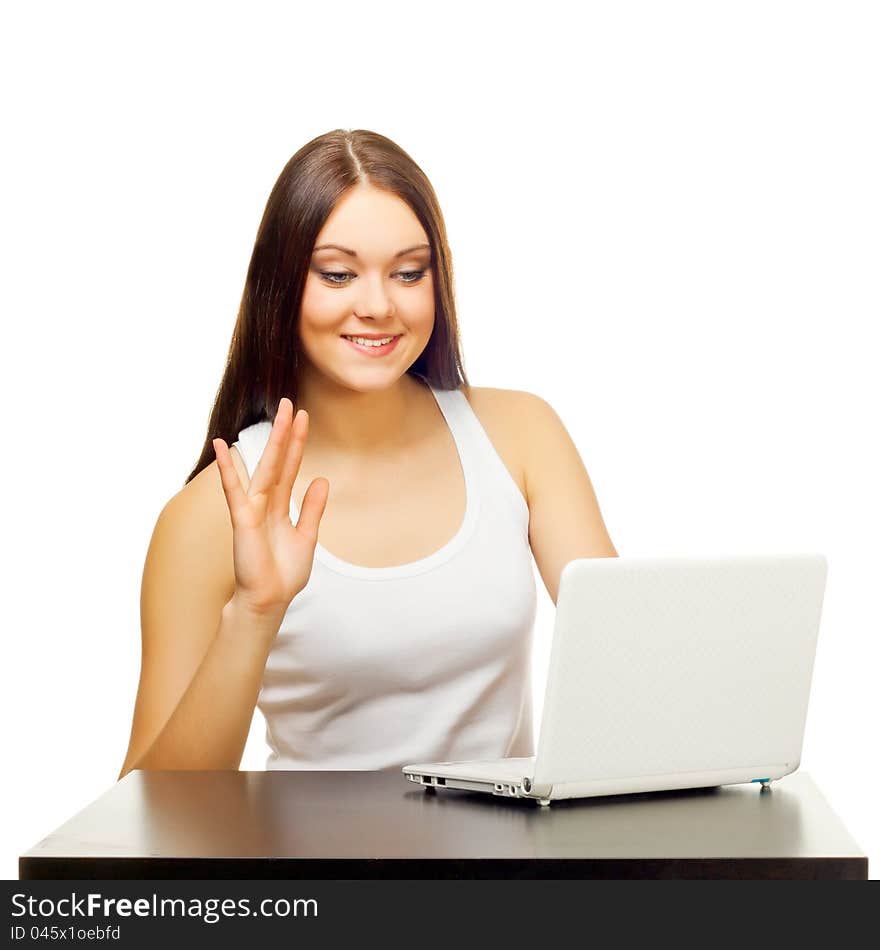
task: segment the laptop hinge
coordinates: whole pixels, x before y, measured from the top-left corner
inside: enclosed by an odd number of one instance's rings
[[[525,792],[532,797],[541,798],[545,798],[549,796],[552,790],[552,783],[533,783],[532,779],[525,776],[522,780],[522,786]]]

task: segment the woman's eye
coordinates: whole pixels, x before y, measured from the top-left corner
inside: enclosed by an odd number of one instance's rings
[[[422,270],[408,271],[404,271],[398,272],[401,278],[405,278],[402,283],[415,283],[419,281],[426,271],[423,268]]]
[[[325,272],[321,271],[319,275],[329,282],[335,284],[343,285],[346,281],[336,278],[345,278],[354,276],[345,272]]]
[[[346,272],[333,272],[319,271],[320,276],[330,283],[338,286],[342,286],[348,283],[348,278],[352,278],[356,276]],[[403,271],[397,272],[399,276],[404,284],[413,284],[418,282],[424,274],[426,269],[410,271]]]

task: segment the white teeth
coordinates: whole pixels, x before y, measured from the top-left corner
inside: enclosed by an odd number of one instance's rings
[[[390,336],[384,339],[378,340],[373,340],[360,337],[346,336],[345,338],[353,341],[361,345],[370,346],[379,346],[387,344],[395,338],[394,336]]]

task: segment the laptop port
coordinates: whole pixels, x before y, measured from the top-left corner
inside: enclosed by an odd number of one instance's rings
[[[424,784],[428,784],[429,785],[432,783],[431,776],[422,776],[422,780]]]
[[[444,777],[437,777],[436,782],[437,785],[445,786],[446,785],[446,781]]]

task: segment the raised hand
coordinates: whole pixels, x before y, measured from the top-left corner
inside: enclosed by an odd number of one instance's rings
[[[295,527],[290,518],[291,494],[300,466],[308,429],[308,414],[301,408],[293,418],[293,403],[284,396],[280,401],[268,441],[247,490],[243,488],[226,442],[218,437],[213,443],[224,492],[232,521],[236,597],[248,608],[260,613],[283,612],[307,583],[312,569],[319,524],[325,508],[330,485],[326,478],[316,478],[310,484],[303,498],[298,520]]]

